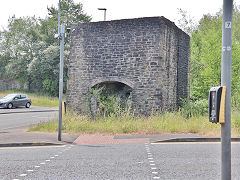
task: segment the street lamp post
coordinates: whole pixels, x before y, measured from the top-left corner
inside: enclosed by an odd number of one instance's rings
[[[61,137],[62,121],[62,105],[63,87],[63,75],[64,57],[64,34],[65,36],[64,29],[64,25],[61,25],[61,30],[60,27],[60,0],[59,1],[59,5],[58,22],[58,34],[55,34],[55,38],[60,40],[60,61],[59,78],[59,116],[58,133],[58,141],[61,141]]]
[[[103,10],[104,12],[104,21],[106,21],[106,10],[108,9],[104,8],[98,8],[98,10]]]

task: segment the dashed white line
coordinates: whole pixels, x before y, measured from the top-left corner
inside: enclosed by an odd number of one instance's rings
[[[46,163],[44,162],[40,163],[40,164],[44,165]]]
[[[154,161],[149,161],[150,163],[154,163]]]
[[[46,162],[49,162],[51,160],[46,160]]]
[[[160,177],[153,177],[153,179],[160,179]]]
[[[34,166],[35,168],[39,168],[41,166]]]
[[[31,169],[27,170],[27,172],[33,172],[33,170],[29,170]]]
[[[27,176],[27,174],[21,174],[18,176],[22,177]]]
[[[56,157],[51,157],[49,158],[54,159]]]
[[[150,164],[150,166],[155,166],[155,164]]]
[[[56,157],[60,155],[55,155],[55,157]]]
[[[152,172],[154,174],[158,174],[158,172],[154,172],[156,171]]]
[[[154,158],[150,157],[147,159],[151,160]]]

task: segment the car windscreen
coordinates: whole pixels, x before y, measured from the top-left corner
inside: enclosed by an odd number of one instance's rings
[[[17,94],[9,94],[1,98],[0,99],[3,100],[9,100],[13,99],[16,95]]]

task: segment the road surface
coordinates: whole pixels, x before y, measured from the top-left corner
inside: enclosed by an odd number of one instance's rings
[[[16,128],[26,126],[26,127],[31,125],[34,124],[38,124],[38,123],[47,121],[51,120],[55,117],[57,117],[56,115],[57,111],[54,111],[54,108],[30,107],[32,108],[26,108],[6,109],[0,109],[0,131],[12,128]]]
[[[220,143],[177,143],[161,144],[139,143],[132,143],[132,144],[78,145],[70,145],[54,147],[8,148],[0,148],[0,179],[19,179],[56,180],[76,179],[83,180],[146,180],[163,179],[190,180],[194,179],[201,180],[220,179]],[[232,179],[240,179],[240,157],[239,153],[240,148],[240,144],[232,144]]]

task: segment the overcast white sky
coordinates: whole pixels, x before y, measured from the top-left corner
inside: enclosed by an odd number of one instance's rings
[[[107,20],[121,19],[128,18],[146,17],[157,16],[164,16],[172,21],[176,21],[178,14],[178,8],[181,8],[186,11],[198,21],[203,15],[208,13],[213,14],[218,11],[222,6],[223,0],[74,0],[74,2],[82,2],[84,10],[88,15],[92,15],[93,21],[99,21],[103,20],[103,12],[96,9],[99,8],[107,8]],[[35,16],[44,18],[47,14],[47,6],[57,6],[59,0],[1,0],[0,11],[0,27],[6,27],[8,18],[15,14],[16,17],[29,16]],[[240,0],[233,0],[238,5],[240,4]]]

